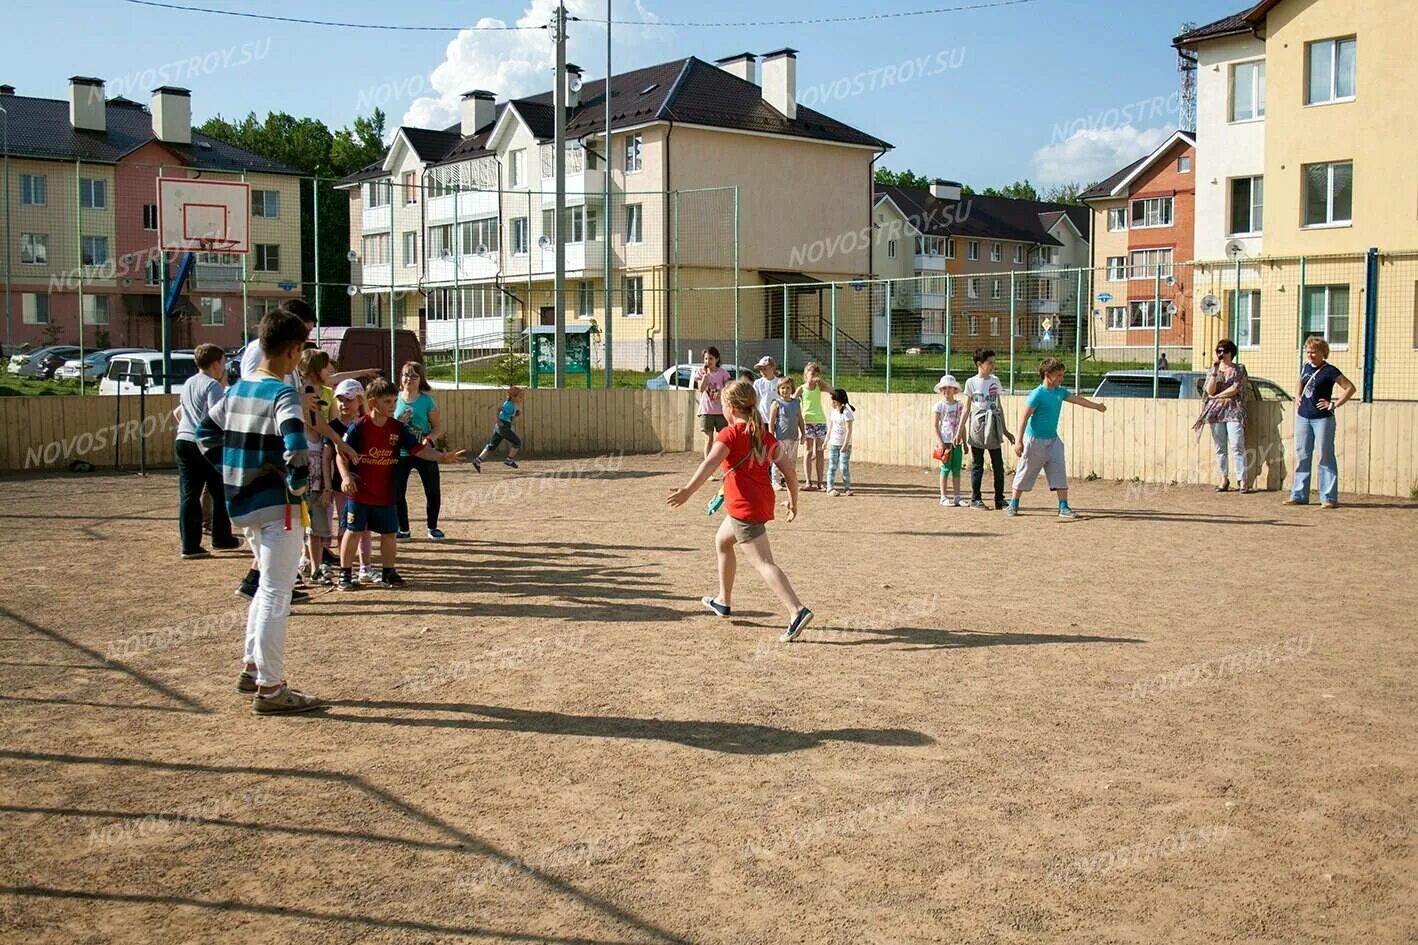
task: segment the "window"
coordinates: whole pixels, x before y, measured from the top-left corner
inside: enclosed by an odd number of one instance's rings
[[[578,283],[576,295],[576,317],[580,319],[589,319],[594,317],[595,299],[594,283],[587,281],[582,281]]]
[[[436,226],[430,226],[426,240],[426,249],[427,257],[431,260],[447,258],[453,256],[453,239],[454,233],[452,224],[445,224]]]
[[[568,242],[579,243],[596,240],[598,232],[598,211],[594,208],[582,206],[569,208],[570,224]]]
[[[635,134],[625,137],[625,157],[624,168],[626,173],[634,173],[642,171],[642,156],[643,140],[641,134]]]
[[[1313,336],[1321,336],[1332,346],[1347,346],[1348,342],[1350,289],[1348,285],[1307,286],[1302,302],[1303,335],[1307,338]]]
[[[280,217],[280,192],[273,190],[252,190],[251,195],[251,216],[258,217],[276,219]]]
[[[1112,208],[1108,210],[1107,227],[1109,232],[1114,232],[1125,231],[1127,228],[1127,209],[1124,207]]]
[[[1107,281],[1121,281],[1127,279],[1127,258],[1123,256],[1111,256],[1107,258]]]
[[[417,203],[418,188],[417,179],[417,172],[413,171],[405,171],[402,176],[403,201],[405,205],[412,205]]]
[[[1052,279],[1037,279],[1038,289],[1038,301],[1054,302],[1058,300],[1058,280]]]
[[[255,271],[262,272],[277,272],[280,268],[280,248],[278,244],[255,244]]]
[[[1235,122],[1258,120],[1265,117],[1265,61],[1256,61],[1238,64],[1233,67],[1231,79],[1231,104],[1230,121]]]
[[[1027,281],[1023,279],[1014,279],[1010,281],[1014,284],[1014,299],[1022,301],[1027,298]]]
[[[47,178],[43,175],[20,174],[21,186],[21,203],[25,206],[45,206],[47,202]]]
[[[1173,249],[1160,249],[1133,251],[1130,255],[1130,278],[1135,280],[1144,279],[1155,279],[1159,274],[1164,280],[1172,274]]]
[[[1138,329],[1169,329],[1171,325],[1171,318],[1167,310],[1168,302],[1163,301],[1161,305],[1161,319],[1160,326],[1154,323],[1155,308],[1152,300],[1129,302],[1129,328]]]
[[[511,248],[513,255],[527,255],[529,251],[529,221],[527,217],[517,217],[510,220]]]
[[[993,262],[999,262],[1002,258],[1002,245],[999,243],[993,243],[990,252],[990,260]]]
[[[1356,38],[1350,37],[1309,43],[1307,47],[1307,82],[1306,105],[1314,105],[1353,100],[1355,94]]]
[[[954,238],[948,238],[946,241],[946,257],[953,260],[956,256],[956,244]]]
[[[627,204],[625,208],[626,212],[625,243],[630,244],[637,244],[643,242],[643,204]]]
[[[382,302],[382,297],[377,295],[366,295],[364,298],[364,327],[378,327],[380,322],[380,313]]]
[[[86,323],[96,325],[109,325],[109,295],[84,295],[82,311]]]
[[[627,276],[624,280],[624,297],[623,304],[625,317],[639,317],[644,315],[644,278],[640,276]]]
[[[1230,190],[1231,209],[1229,234],[1234,235],[1247,235],[1262,232],[1263,188],[1263,177],[1232,178]]]
[[[79,192],[80,208],[85,209],[106,209],[106,181],[98,179],[81,178],[79,182]]]
[[[1127,323],[1127,310],[1125,306],[1109,306],[1107,309],[1107,326],[1109,330],[1125,330]]]
[[[1192,158],[1188,155],[1183,155],[1178,157],[1177,164],[1177,169],[1178,173],[1190,173],[1192,166]]]
[[[143,215],[142,220],[142,228],[146,231],[156,231],[158,228],[158,216],[156,204],[144,204],[142,211]]]
[[[497,252],[499,248],[499,221],[495,216],[461,223],[461,253],[465,255],[474,254],[483,255]]]
[[[1260,298],[1261,294],[1259,290],[1245,290],[1238,292],[1231,292],[1233,319],[1233,337],[1238,347],[1245,348],[1258,348],[1261,342],[1260,327]]]
[[[39,234],[21,233],[21,263],[37,265],[47,265],[47,234]]]
[[[377,233],[363,236],[363,247],[362,260],[365,265],[388,265],[390,261],[389,256],[389,233]]]
[[[366,202],[369,207],[387,206],[390,202],[390,185],[388,181],[371,181],[366,184]]]
[[[992,279],[991,298],[997,300],[1001,298],[1001,280],[997,278]]]
[[[81,241],[81,265],[90,266],[97,266],[106,264],[109,260],[108,251],[108,241],[106,237],[100,237],[82,236]]]
[[[1136,200],[1132,202],[1131,224],[1133,228],[1163,227],[1172,225],[1173,217],[1173,197],[1158,197]]]
[[[405,231],[402,235],[402,251],[403,265],[406,267],[411,267],[417,264],[417,235],[415,231]]]
[[[991,316],[990,321],[990,336],[998,336],[1000,333],[1000,318],[997,316]]]
[[[1057,247],[1041,246],[1038,251],[1040,265],[1054,265],[1057,260]]]
[[[514,188],[526,185],[526,149],[516,149],[509,152],[508,161],[509,186]]]
[[[896,258],[896,253],[897,241],[893,239],[887,241],[887,254],[888,258]]]
[[[1304,226],[1318,226],[1344,225],[1352,223],[1353,171],[1352,161],[1305,165],[1302,169],[1304,192]]]
[[[979,242],[971,240],[967,242],[967,251],[966,258],[970,261],[979,261]]]
[[[1022,264],[1025,260],[1025,251],[1023,245],[1015,245],[1013,253],[1013,262],[1016,264]]]
[[[144,281],[146,286],[160,286],[162,279],[162,264],[160,259],[156,258],[151,258],[144,264]]]
[[[47,294],[29,293],[22,293],[22,316],[24,324],[40,325],[49,323],[49,298]]]
[[[975,277],[970,277],[967,283],[967,297],[970,299],[979,299],[979,279]]]
[[[204,297],[199,300],[201,312],[201,325],[211,327],[222,326],[224,322],[224,308],[223,299],[219,297]]]
[[[977,336],[979,333],[979,317],[974,315],[967,316],[967,334],[970,336]]]

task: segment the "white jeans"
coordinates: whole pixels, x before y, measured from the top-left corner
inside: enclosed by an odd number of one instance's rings
[[[1245,454],[1244,429],[1241,421],[1232,420],[1221,422],[1211,422],[1210,426],[1215,448],[1218,469],[1223,482],[1234,481],[1240,486],[1244,486],[1247,472]],[[1229,440],[1230,464],[1234,476],[1228,476],[1228,438]]]
[[[245,531],[252,544],[260,572],[259,588],[249,608],[246,629],[244,658],[247,664],[257,665],[257,683],[261,686],[272,686],[282,682],[284,657],[291,595],[304,544],[304,530],[297,524],[287,531],[281,521],[255,527],[248,527]]]

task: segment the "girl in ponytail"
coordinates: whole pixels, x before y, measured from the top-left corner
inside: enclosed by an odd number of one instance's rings
[[[681,508],[720,466],[724,469],[723,505],[728,515],[716,534],[719,583],[719,595],[700,599],[707,609],[721,618],[732,615],[731,600],[737,565],[736,546],[742,546],[747,558],[784,605],[790,621],[780,640],[789,641],[796,639],[814,616],[801,602],[784,572],[774,561],[766,532],[766,523],[774,518],[776,496],[769,475],[770,466],[776,466],[788,486],[787,519],[790,523],[796,517],[799,492],[794,464],[778,453],[776,442],[757,409],[757,395],[750,381],[737,380],[724,387],[722,401],[729,425],[717,434],[702,463],[685,486],[672,490],[666,502],[672,507]],[[710,506],[710,515],[720,506],[717,501]]]

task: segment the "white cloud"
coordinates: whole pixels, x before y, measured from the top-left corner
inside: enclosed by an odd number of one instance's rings
[[[1140,130],[1128,123],[1120,127],[1079,130],[1063,140],[1039,149],[1033,153],[1034,179],[1037,184],[1048,185],[1076,182],[1087,184],[1101,180],[1128,164],[1149,153],[1170,136],[1172,128],[1160,127]]]
[[[433,70],[428,83],[435,94],[414,99],[402,119],[404,126],[443,128],[457,121],[461,94],[474,88],[492,91],[500,101],[545,91],[551,87],[555,53],[550,29],[498,30],[464,30],[448,44],[444,61]],[[574,20],[568,23],[568,60],[582,66],[589,78],[602,71],[594,66],[604,63],[605,24]],[[621,57],[627,48],[646,41],[669,40],[670,29],[616,25],[614,34],[615,54]],[[514,24],[520,26],[539,26],[551,23],[557,0],[532,0]],[[604,19],[605,4],[598,0],[567,0],[568,15]],[[659,19],[637,0],[633,16],[648,24]],[[481,18],[476,26],[507,25],[496,18]],[[617,8],[615,18],[632,18]]]

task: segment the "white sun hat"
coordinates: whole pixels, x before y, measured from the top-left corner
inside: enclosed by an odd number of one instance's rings
[[[945,374],[940,379],[933,389],[937,391],[948,388],[953,388],[957,390],[963,389],[960,384],[952,374]]]

